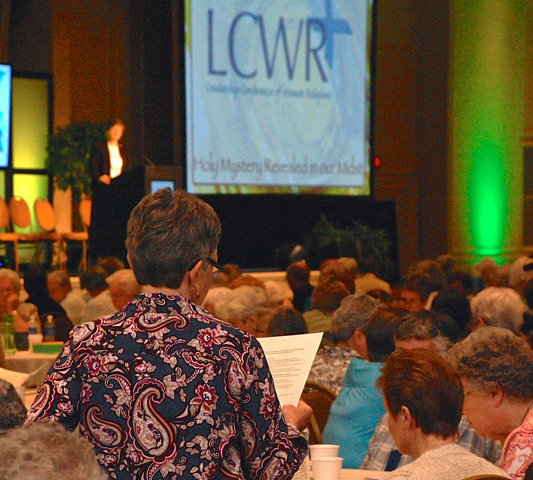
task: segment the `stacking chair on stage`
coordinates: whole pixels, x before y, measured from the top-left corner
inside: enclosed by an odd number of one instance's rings
[[[40,242],[44,241],[55,242],[58,247],[57,252],[59,259],[58,263],[61,269],[66,269],[66,256],[63,238],[62,234],[55,232],[56,222],[56,216],[52,205],[48,199],[42,198],[37,198],[34,203],[34,211],[38,225],[43,231],[36,234],[37,252],[39,252]]]
[[[327,423],[331,406],[337,396],[334,392],[324,385],[317,383],[308,381],[305,385],[301,398],[305,402],[313,408],[313,413],[310,421],[309,434],[309,444],[323,444],[322,433]]]
[[[79,268],[85,270],[87,269],[87,257],[88,241],[89,237],[88,232],[88,228],[90,227],[91,219],[92,199],[88,198],[83,198],[79,205],[79,211],[83,227],[83,231],[79,232],[70,232],[61,234],[66,242],[70,241],[81,242],[82,246],[82,257]]]

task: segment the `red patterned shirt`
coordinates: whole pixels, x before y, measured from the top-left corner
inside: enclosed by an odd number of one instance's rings
[[[81,433],[93,444],[99,461],[112,478],[153,480],[164,479],[232,479],[259,478],[264,480],[289,478],[297,470],[305,451],[305,442],[292,427],[290,433],[282,413],[263,351],[255,338],[240,330],[216,319],[186,299],[158,294],[144,294],[136,297],[118,313],[74,328],[58,359],[49,372],[26,418],[26,423],[37,421],[58,421],[72,431],[79,423]]]
[[[527,413],[526,417],[520,426],[511,432],[504,444],[502,452],[502,459],[500,467],[504,470],[515,480],[523,480],[528,466],[533,462],[533,409]]]

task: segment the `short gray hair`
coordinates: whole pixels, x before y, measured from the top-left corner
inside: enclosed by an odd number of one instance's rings
[[[47,479],[65,480],[69,479],[82,480],[107,480],[108,476],[99,464],[92,446],[86,438],[78,434],[69,432],[60,424],[56,422],[43,423],[36,422],[24,427],[18,427],[10,430],[0,437],[0,450],[2,454],[2,460],[0,464],[0,478],[14,480],[40,480]]]
[[[520,332],[523,321],[523,314],[527,311],[527,307],[517,292],[511,288],[503,287],[490,287],[483,290],[473,297],[471,301],[472,317],[473,326],[478,325],[481,319],[488,326],[493,326],[505,328],[510,330],[517,334]]]
[[[523,267],[528,264],[533,263],[533,258],[524,256],[521,256],[514,261],[511,265],[509,271],[509,286],[514,289],[517,289],[526,284],[529,280],[533,279],[533,271],[525,271]]]
[[[115,285],[120,286],[123,292],[127,294],[132,296],[132,298],[140,293],[141,288],[136,279],[134,273],[131,269],[122,269],[116,271],[110,275],[106,277],[105,281],[109,285]]]
[[[354,333],[356,329],[360,328],[365,330],[372,315],[379,308],[379,302],[368,295],[356,293],[348,296],[343,299],[340,305],[333,315],[331,330],[335,343],[348,340]]]
[[[268,297],[265,290],[259,287],[246,286],[244,285],[233,289],[233,294],[228,300],[215,304],[215,311],[217,316],[226,321],[233,320],[245,320],[254,313],[256,307],[269,305]]]
[[[7,268],[0,268],[0,278],[7,278],[12,281],[13,284],[18,293],[22,288],[21,280],[20,277],[17,272],[11,269]]]
[[[456,344],[448,351],[446,358],[452,365],[458,374],[470,382],[481,392],[492,393],[499,389],[509,396],[520,399],[533,399],[533,352],[525,340],[507,329],[496,327],[484,327],[472,333],[465,339]]]

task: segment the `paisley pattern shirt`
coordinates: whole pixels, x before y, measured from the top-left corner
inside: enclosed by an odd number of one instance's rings
[[[184,298],[158,294],[139,294],[118,313],[74,328],[58,359],[49,372],[26,418],[26,423],[37,421],[58,421],[71,431],[79,424],[81,433],[93,444],[99,461],[113,479],[163,479],[290,479],[305,455],[306,444],[295,427],[286,425],[264,354],[256,339],[244,332],[212,317],[206,311]]]
[[[524,479],[528,467],[533,461],[533,409],[528,411],[526,417],[520,426],[511,432],[504,443],[502,454],[501,468],[507,472],[513,480],[520,480]]]

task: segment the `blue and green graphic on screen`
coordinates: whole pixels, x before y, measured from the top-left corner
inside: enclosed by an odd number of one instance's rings
[[[6,168],[9,164],[9,152],[10,130],[11,99],[12,89],[11,91],[12,73],[11,65],[6,65],[0,64],[0,168]]]
[[[370,157],[372,0],[267,0],[247,1],[189,0],[186,5],[187,187],[189,191],[197,193],[312,193],[370,195]]]

